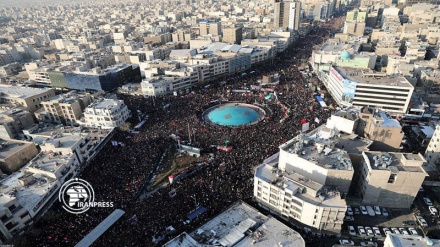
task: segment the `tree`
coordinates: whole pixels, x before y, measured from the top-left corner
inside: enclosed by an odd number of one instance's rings
[[[132,126],[133,125],[129,122],[124,122],[119,128],[119,130],[126,132],[129,132],[131,130]]]

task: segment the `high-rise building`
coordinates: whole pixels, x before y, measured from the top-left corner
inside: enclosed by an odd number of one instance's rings
[[[275,0],[274,11],[274,28],[288,28],[291,30],[299,30],[301,7],[301,2],[291,1]]]
[[[242,39],[242,28],[240,27],[229,27],[223,29],[223,37],[222,41],[227,43],[240,44]]]
[[[206,35],[210,34],[215,36],[219,36],[222,32],[221,27],[221,22],[213,22],[207,21],[203,21],[199,23],[200,33],[200,35]]]

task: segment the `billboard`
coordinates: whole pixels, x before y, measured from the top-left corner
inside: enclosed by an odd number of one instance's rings
[[[356,89],[356,85],[357,83],[346,79],[343,81],[342,100],[342,101],[350,104],[352,103],[354,98]]]

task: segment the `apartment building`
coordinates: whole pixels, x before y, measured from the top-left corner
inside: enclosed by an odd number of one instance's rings
[[[88,93],[80,93],[75,91],[71,91],[71,92],[64,94],[57,95],[41,103],[43,105],[43,109],[38,110],[35,114],[38,120],[44,122],[61,123],[65,125],[69,124],[73,124],[77,122],[81,117],[86,106],[93,102],[93,96]]]
[[[361,196],[363,205],[376,205],[382,207],[409,209],[415,198],[427,174],[423,168],[423,166],[426,161],[421,154],[384,152],[374,151],[366,151],[362,153],[361,168],[356,176],[358,183],[356,189]]]
[[[437,168],[437,169],[440,168],[440,125],[436,125],[435,128],[434,133],[433,133],[425,152],[425,158],[428,164]]]
[[[7,109],[2,110],[0,113],[0,138],[13,139],[19,139],[22,130],[31,126],[35,123],[33,115],[27,110],[23,107],[19,107],[11,109],[8,106]]]
[[[340,106],[344,106],[373,107],[385,110],[391,114],[395,115],[400,114],[404,114],[407,112],[414,88],[412,84],[404,77],[400,76],[388,76],[384,73],[350,68],[332,66],[328,74],[324,76],[323,80],[329,92]]]
[[[124,123],[131,115],[131,113],[128,109],[123,100],[108,99],[100,98],[91,104],[85,109],[84,114],[84,118],[79,121],[78,120],[79,124],[84,126],[89,127],[104,129],[110,129],[118,127]]]
[[[243,28],[241,27],[225,27],[227,28],[223,28],[223,34],[222,41],[227,43],[236,44],[241,44],[242,36],[243,32]]]
[[[35,157],[39,153],[34,143],[16,140],[8,139],[0,139],[0,168],[2,172],[7,174],[11,174],[18,170],[30,160]]]
[[[301,14],[301,2],[297,1],[293,1],[275,0],[274,9],[274,28],[280,28],[292,30],[298,30],[300,22]]]
[[[375,109],[363,107],[359,115],[360,120],[356,132],[361,136],[366,137],[374,142],[371,148],[375,150],[388,151],[400,151],[401,145],[404,135],[400,122],[390,116],[385,112]]]
[[[5,241],[23,233],[26,228],[34,223],[48,209],[48,205],[53,202],[52,198],[57,194],[59,189],[63,183],[76,175],[79,169],[86,159],[98,149],[102,141],[106,139],[109,133],[101,130],[93,133],[77,129],[72,129],[67,134],[66,129],[59,131],[55,130],[45,131],[38,129],[37,133],[31,134],[35,139],[42,138],[46,141],[40,145],[41,152],[30,160],[26,166],[4,179],[0,181],[0,241]]]
[[[202,21],[200,23],[199,21],[200,35],[206,35],[210,34],[214,36],[218,36],[222,34],[222,27],[221,22]]]
[[[32,114],[41,107],[41,103],[47,99],[55,95],[55,91],[53,89],[41,88],[35,88],[15,86],[4,85],[0,85],[0,103],[6,104],[17,107],[18,106],[22,106],[27,107]]]

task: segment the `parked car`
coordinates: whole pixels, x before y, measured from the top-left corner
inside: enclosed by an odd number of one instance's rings
[[[437,215],[438,213],[437,207],[436,209],[434,206],[429,206],[429,211],[430,211],[432,215]]]
[[[339,240],[339,243],[342,245],[350,246],[354,246],[354,242],[351,240],[350,240],[343,239]]]
[[[399,228],[399,231],[404,235],[409,235],[408,230],[407,232],[405,228]]]
[[[361,213],[359,209],[360,208],[355,207],[354,210],[354,214],[358,214],[357,215],[361,214]]]
[[[401,234],[399,230],[396,228],[391,228],[391,231],[395,234],[399,234],[400,235]]]
[[[372,227],[365,227],[365,230],[368,236],[374,236],[374,233],[372,229],[370,228]]]
[[[382,237],[382,235],[379,228],[377,227],[372,227],[372,229],[374,233],[375,236],[378,237]]]
[[[419,224],[424,227],[428,227],[428,225],[426,221],[423,217],[419,216],[416,216],[416,218]]]
[[[358,229],[359,235],[362,236],[366,236],[366,233],[364,228],[362,227],[364,226],[359,226],[357,227]]]
[[[389,214],[386,208],[382,208],[382,215],[386,217],[390,216],[389,215]]]
[[[369,241],[367,242],[361,242],[360,245],[362,246],[377,247],[378,245],[378,244],[374,242]]]
[[[416,224],[415,225],[414,221],[403,221],[403,225],[406,226],[415,226]]]
[[[373,209],[374,207],[374,211],[376,215],[381,215],[381,211],[379,206],[374,206]]]
[[[360,206],[361,213],[364,215],[368,215],[368,212],[365,206]]]
[[[425,197],[424,196],[423,200],[425,203],[425,204],[429,206],[433,206],[432,202],[429,198]]]
[[[352,216],[353,215],[353,211],[351,207],[352,206],[347,206],[346,216],[347,215]]]
[[[354,221],[354,217],[352,216],[345,216],[344,219],[344,221]]]
[[[408,228],[408,230],[411,235],[415,235],[418,236],[419,235],[415,228]]]
[[[356,232],[354,227],[352,226],[348,226],[348,230],[350,235],[356,235]]]
[[[367,211],[370,216],[375,216],[375,212],[372,206],[366,206]]]
[[[385,235],[391,234],[392,233],[389,228],[383,228],[383,233],[384,231]]]

